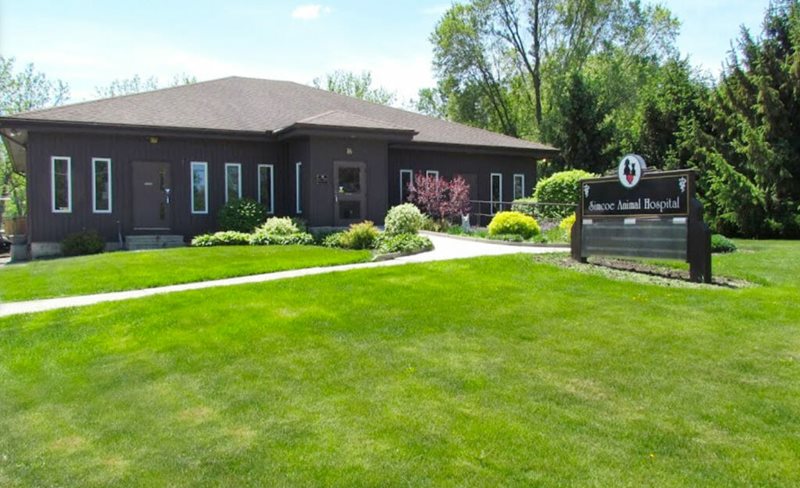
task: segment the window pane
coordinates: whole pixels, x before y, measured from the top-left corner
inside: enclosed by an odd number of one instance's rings
[[[401,199],[401,203],[407,202],[410,194],[410,189],[409,189],[412,179],[412,171],[401,171],[401,188],[400,193]]]
[[[268,166],[259,167],[259,195],[260,203],[266,207],[269,213],[273,213],[272,202],[272,168]]]
[[[360,168],[356,167],[340,167],[338,170],[339,187],[338,189],[339,193],[344,193],[348,194],[353,193],[358,193],[361,191],[360,180]]]
[[[492,212],[494,213],[498,212],[502,210],[500,202],[502,201],[502,190],[501,175],[496,174],[491,176],[491,190]]]
[[[110,211],[110,162],[106,160],[95,160],[94,165],[95,198],[94,207],[96,211]]]
[[[296,170],[295,194],[296,200],[296,213],[301,215],[302,211],[301,199],[302,195],[302,163],[298,162],[295,166]]]
[[[513,194],[514,199],[524,198],[524,177],[521,175],[515,175],[514,178],[514,196]]]
[[[58,210],[69,210],[71,197],[69,193],[70,189],[69,176],[69,159],[60,158],[53,160],[53,165],[54,201],[53,209]]]
[[[226,201],[237,199],[240,197],[240,166],[236,165],[226,165]]]
[[[206,205],[207,179],[206,170],[205,166],[199,165],[193,165],[192,168],[193,190],[193,203],[192,210],[195,212],[206,212]]]

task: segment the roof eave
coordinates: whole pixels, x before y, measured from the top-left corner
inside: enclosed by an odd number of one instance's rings
[[[341,126],[325,126],[313,124],[296,123],[273,132],[278,140],[285,140],[292,137],[309,136],[357,138],[369,138],[400,142],[406,142],[411,141],[418,132],[414,130],[410,129],[370,128],[365,128]]]
[[[0,128],[6,128],[28,130],[36,130],[44,132],[82,132],[89,131],[95,133],[106,133],[130,135],[159,136],[174,136],[254,140],[267,141],[277,140],[271,132],[265,131],[246,131],[211,128],[157,126],[96,122],[70,121],[31,119],[16,117],[0,117]]]
[[[398,149],[442,151],[487,154],[498,154],[518,156],[525,156],[537,159],[545,159],[553,157],[561,153],[558,149],[550,147],[536,148],[526,148],[502,146],[457,144],[451,143],[424,141],[412,141],[408,143],[394,144],[390,147]]]

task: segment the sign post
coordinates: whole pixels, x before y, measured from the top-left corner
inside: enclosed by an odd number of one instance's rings
[[[702,218],[703,206],[695,197],[696,176],[693,170],[683,170],[656,172],[647,170],[644,160],[635,154],[622,158],[616,175],[582,180],[580,200],[571,237],[571,253],[574,260],[585,262],[589,256],[620,256],[673,259],[687,261],[690,266],[690,280],[711,283],[711,233]]]

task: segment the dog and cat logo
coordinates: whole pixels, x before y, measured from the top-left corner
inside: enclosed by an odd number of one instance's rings
[[[646,165],[642,157],[634,154],[630,154],[623,157],[618,167],[618,174],[619,180],[623,187],[630,189],[635,187],[639,182],[643,173],[646,169]]]

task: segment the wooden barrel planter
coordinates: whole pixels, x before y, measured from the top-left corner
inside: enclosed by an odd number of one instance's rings
[[[3,219],[3,223],[4,233],[9,236],[16,235],[23,235],[27,234],[27,221],[26,217],[13,217]]]

